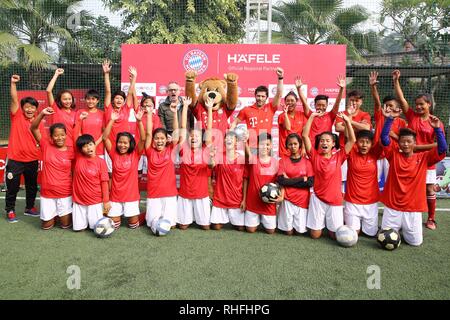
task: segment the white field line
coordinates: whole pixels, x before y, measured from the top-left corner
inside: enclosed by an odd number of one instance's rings
[[[439,211],[450,212],[450,208],[436,208],[436,211]],[[26,200],[26,198],[24,197],[18,197],[15,199],[20,200]],[[140,203],[146,203],[146,200],[140,200]],[[379,210],[383,210],[385,208],[383,207],[378,207]],[[1,197],[0,198],[1,199],[5,199],[5,197],[3,196]],[[36,197],[36,200],[40,200],[40,198],[38,197]]]

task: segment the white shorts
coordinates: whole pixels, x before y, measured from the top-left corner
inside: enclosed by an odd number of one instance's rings
[[[42,196],[40,198],[40,220],[47,221],[51,220],[57,216],[61,217],[66,215],[72,213],[72,196],[64,198],[46,198]]]
[[[148,163],[147,160],[147,156],[143,155],[140,158],[138,165],[138,171],[143,171],[141,172],[146,175],[148,166],[147,168]]]
[[[77,231],[86,229],[89,225],[90,230],[94,228],[95,224],[99,219],[103,217],[103,204],[101,203],[86,206],[81,204],[73,203],[73,212],[72,216],[73,222],[73,230]]]
[[[406,243],[407,243],[413,246],[417,246],[421,245],[423,241],[422,226],[422,212],[404,212],[395,210],[388,207],[385,207],[383,214],[381,228],[385,228],[389,227],[397,231],[402,230],[402,235]]]
[[[132,217],[140,214],[139,203],[139,201],[125,202],[120,203],[118,202],[112,202],[111,200],[111,208],[108,214],[109,217],[119,217],[123,215],[126,217]]]
[[[281,203],[280,207],[277,221],[278,225],[278,229],[285,231],[290,231],[294,228],[297,233],[303,233],[307,232],[306,227],[307,216],[308,210],[300,207],[287,200],[285,200]]]
[[[112,161],[109,155],[106,151],[105,149],[104,159],[106,163],[108,171],[108,173],[112,173]]]
[[[343,206],[335,206],[329,205],[323,202],[312,193],[310,198],[309,209],[307,217],[307,228],[314,230],[321,230],[326,227],[329,231],[334,232],[341,226],[343,225]]]
[[[170,221],[172,226],[176,226],[177,208],[177,196],[171,196],[173,197],[153,198],[147,198],[146,218],[147,226],[151,228],[151,224],[154,219],[158,219],[161,217]]]
[[[435,184],[436,182],[436,169],[431,169],[433,170],[427,170],[426,183],[427,184]]]
[[[178,196],[177,204],[178,208],[177,213],[177,217],[176,221],[178,224],[187,225],[192,224],[194,220],[197,225],[206,226],[210,225],[211,210],[209,196],[201,199],[188,199]]]
[[[225,224],[229,222],[234,226],[244,226],[245,224],[245,217],[244,212],[242,212],[240,208],[221,208],[213,206],[212,208],[211,215],[211,223],[216,224]]]
[[[349,202],[345,202],[344,209],[344,218],[345,224],[355,230],[362,230],[366,235],[373,236],[377,235],[378,229],[378,204],[376,203],[364,205],[358,204],[354,204]]]
[[[257,227],[261,223],[263,224],[264,228],[269,230],[271,229],[275,229],[276,227],[276,216],[271,216],[260,214],[255,213],[247,210],[244,215],[244,222],[246,227]]]
[[[341,166],[342,180],[342,181],[346,181],[347,180],[347,176],[348,168],[347,159],[346,162],[345,160]]]

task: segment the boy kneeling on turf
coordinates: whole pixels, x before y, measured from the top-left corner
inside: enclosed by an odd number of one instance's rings
[[[388,176],[381,199],[385,206],[382,221],[382,228],[391,228],[397,231],[402,229],[402,234],[406,243],[414,246],[418,246],[423,243],[422,224],[422,212],[427,212],[426,183],[427,168],[442,160],[445,156],[447,145],[444,134],[441,128],[440,120],[433,115],[429,115],[429,120],[430,124],[434,129],[437,139],[437,147],[425,152],[415,153],[414,148],[416,145],[416,133],[409,129],[402,128],[399,133],[398,146],[400,150],[396,149],[396,144],[392,144],[389,134],[394,118],[392,111],[388,108],[383,108],[383,114],[386,118],[384,126],[381,134],[381,141],[384,147],[384,151],[386,158],[390,164]]]

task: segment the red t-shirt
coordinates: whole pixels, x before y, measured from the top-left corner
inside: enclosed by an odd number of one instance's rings
[[[285,125],[285,113],[280,114],[278,118],[279,132],[279,141],[280,153],[279,151],[280,156],[290,156],[290,152],[285,145],[287,136],[292,133],[297,133],[301,138],[303,128],[307,120],[307,119],[303,112],[299,111],[295,111],[294,117],[288,116],[291,124],[291,131],[286,130]]]
[[[310,157],[315,176],[314,181],[314,194],[323,202],[329,205],[337,206],[341,206],[343,199],[341,187],[342,185],[342,179],[341,166],[347,158],[344,147],[337,152],[333,154],[331,158],[326,158],[318,153],[315,149],[311,149]]]
[[[116,141],[117,134],[121,132],[130,132],[130,124],[129,120],[130,112],[130,108],[128,105],[124,105],[120,108],[119,115],[119,119],[114,122],[109,138],[112,144],[115,145]],[[111,104],[105,108],[104,115],[104,121],[105,127],[111,119],[111,115],[114,109]]]
[[[391,144],[384,148],[385,155],[388,160],[390,165],[388,177],[380,200],[388,207],[398,211],[407,212],[425,212],[428,210],[426,198],[426,180],[427,168],[435,164],[440,161],[445,157],[445,153],[439,155],[436,147],[428,151],[418,153],[414,153],[411,157],[405,157],[404,154],[400,153],[398,148],[395,144]]]
[[[34,119],[27,119],[20,108],[16,113],[10,113],[11,121],[11,125],[9,141],[7,152],[8,159],[23,162],[29,162],[37,160],[40,158],[40,154],[37,143],[30,129],[31,124]],[[39,127],[42,137],[46,136],[46,133],[42,121]]]
[[[359,123],[369,124],[370,126],[369,131],[372,127],[371,122],[371,118],[370,114],[359,109],[358,113],[352,116],[352,121]],[[341,147],[345,147],[345,133],[343,132],[339,132],[339,142]],[[341,118],[336,118],[335,122],[338,123],[342,123],[345,121]],[[349,115],[347,111],[344,111],[344,114]]]
[[[348,167],[346,190],[344,198],[345,200],[354,204],[366,205],[375,203],[379,201],[379,190],[377,168],[377,161],[380,157],[383,149],[379,144],[375,144],[366,156],[359,153],[357,147],[355,146],[350,153],[347,161]]]
[[[180,184],[179,195],[186,199],[201,199],[209,196],[208,187],[208,177],[211,176],[211,172],[206,161],[203,159],[208,159],[209,149],[204,147],[201,149],[194,151],[185,143],[180,151],[181,160],[180,169]]]
[[[415,113],[410,107],[406,114],[406,118],[408,122],[408,127],[416,133],[416,145],[433,144],[435,141],[435,134],[434,129],[430,124],[429,120],[423,120],[419,114]],[[431,165],[428,169],[435,169],[435,165]],[[445,132],[442,122],[441,123],[441,129]],[[419,152],[425,152],[423,151],[416,151]]]
[[[42,154],[42,159],[43,163],[41,175],[41,188],[40,192],[43,197],[56,199],[68,197],[72,195],[72,162],[75,157],[73,147],[69,147],[65,150],[60,150],[49,141],[47,137],[41,137],[40,146]]]
[[[141,154],[136,147],[131,154],[119,154],[114,147],[109,153],[112,163],[112,183],[110,197],[111,201],[120,203],[138,201],[140,197],[138,182],[138,165]]]
[[[247,128],[251,134],[256,131],[256,135],[258,135],[263,131],[270,133],[273,126],[273,119],[274,115],[278,108],[279,107],[273,106],[272,102],[269,103],[260,108],[256,106],[256,103],[251,106],[243,108],[239,113],[237,117],[239,119],[246,122]]]
[[[66,129],[67,138],[66,139],[66,146],[72,147],[73,145],[74,130],[76,115],[76,111],[72,109],[69,109],[70,112],[64,111],[66,110],[60,109],[57,105],[55,101],[52,106],[52,107],[55,112],[54,114],[48,116],[48,122],[50,126],[56,123],[61,123],[65,125]]]
[[[102,137],[102,130],[105,126],[104,119],[104,113],[102,110],[96,109],[96,112],[91,112],[87,109],[78,109],[76,115],[76,119],[79,119],[80,114],[83,112],[88,112],[87,118],[82,121],[81,130],[81,134],[89,134],[93,136],[95,141]],[[96,149],[96,155],[104,155],[104,149],[103,142],[100,142]]]
[[[223,162],[216,164],[213,170],[215,175],[215,181],[213,202],[213,206],[220,208],[239,208],[243,199],[243,183],[245,167],[245,157],[239,154],[234,161],[229,161],[226,157],[225,152],[223,155]]]
[[[288,157],[282,157],[279,161],[279,169],[278,174],[279,176],[285,174],[290,178],[310,177],[314,176],[312,166],[310,161],[303,156],[299,162],[294,162]],[[309,188],[284,187],[285,189],[285,199],[289,201],[295,205],[305,209],[308,209],[310,193]]]
[[[222,106],[216,111],[212,111],[213,120],[212,129],[213,127],[212,136],[213,142],[215,146],[223,145],[223,140],[226,132],[230,125],[229,120],[230,116],[233,114],[234,110],[229,110],[226,106],[226,104],[222,104]],[[206,130],[207,126],[207,122],[208,114],[207,110],[204,106],[199,103],[198,102],[193,110],[193,114],[197,120],[201,123],[201,128]],[[219,138],[219,132],[223,135]]]
[[[90,158],[77,154],[76,157],[73,178],[73,202],[86,206],[101,203],[103,202],[101,186],[101,182],[109,182],[109,177],[105,161],[97,156]]]
[[[148,161],[147,186],[147,198],[159,198],[176,196],[178,193],[176,186],[176,180],[174,162],[173,145],[169,144],[163,151],[159,152],[151,146],[146,150],[146,154]]]
[[[315,144],[315,139],[316,135],[320,134],[327,131],[331,132],[333,124],[336,118],[336,114],[335,113],[331,111],[332,112],[326,112],[323,116],[319,117],[315,117],[311,125],[310,134],[309,134],[311,142],[311,143],[314,147]],[[310,112],[307,118],[312,114]]]
[[[273,203],[266,203],[261,200],[259,193],[261,187],[266,184],[272,182],[276,182],[278,170],[278,161],[274,158],[271,157],[269,163],[261,163],[259,158],[255,156],[252,156],[245,170],[244,177],[248,178],[247,203],[247,210],[248,210],[254,213],[272,216],[276,216],[276,205]]]

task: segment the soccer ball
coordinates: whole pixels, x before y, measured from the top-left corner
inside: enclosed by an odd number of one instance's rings
[[[343,225],[337,229],[336,234],[336,239],[338,243],[342,246],[346,247],[350,247],[354,246],[357,242],[358,240],[358,236],[357,232],[348,226],[344,225]]]
[[[238,125],[234,130],[234,131],[236,135],[238,140],[245,140],[246,137],[248,132],[247,131],[246,127],[242,125]]]
[[[274,183],[268,183],[264,185],[263,185],[260,190],[260,196],[263,202],[268,203],[274,203],[277,198],[281,195],[281,190],[278,184]]]
[[[385,229],[379,231],[377,235],[377,241],[383,249],[389,250],[393,250],[399,247],[401,242],[401,238],[398,232],[395,230],[391,228],[383,228]]]
[[[114,222],[111,218],[105,217],[101,217],[96,223],[93,230],[96,235],[101,238],[105,238],[110,236],[115,230],[115,226]]]
[[[154,219],[151,224],[151,229],[154,235],[155,234],[157,236],[164,236],[168,234],[170,232],[171,228],[171,222],[168,220],[161,217],[162,218],[156,219]]]

